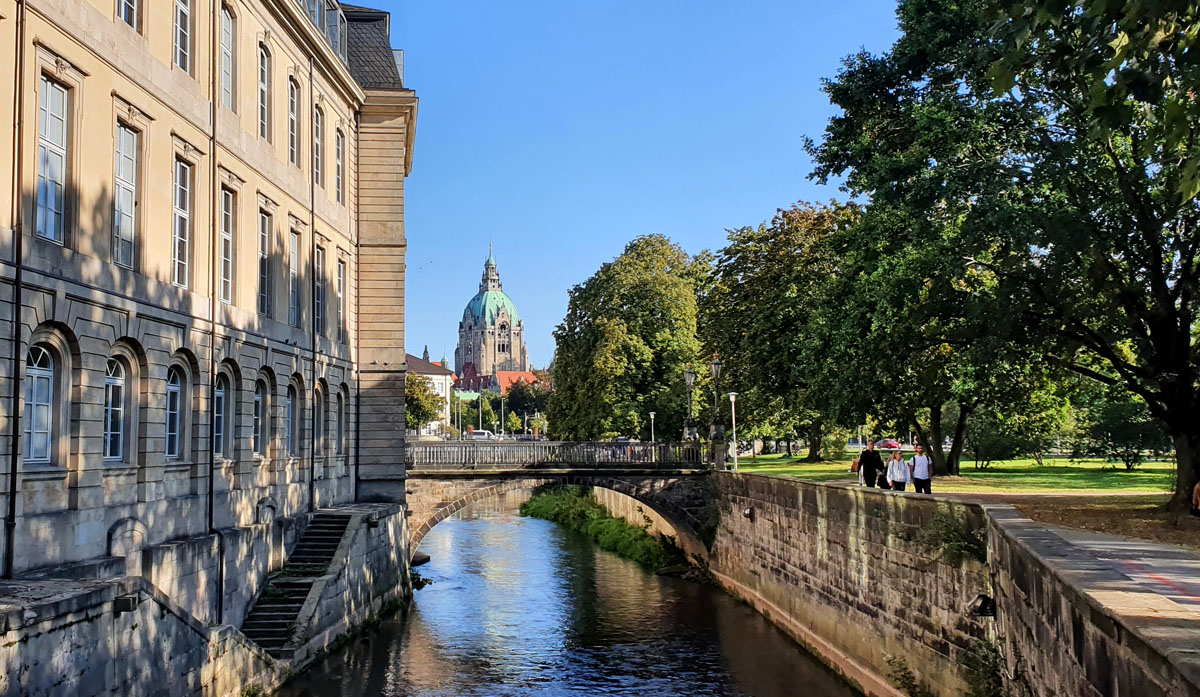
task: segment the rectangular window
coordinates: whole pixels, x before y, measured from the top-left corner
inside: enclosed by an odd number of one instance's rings
[[[174,48],[175,64],[184,71],[190,74],[190,41],[191,33],[190,0],[175,0],[175,25]]]
[[[116,136],[114,186],[113,259],[116,264],[132,267],[137,223],[136,208],[138,204],[138,159],[139,133],[123,124],[118,124]]]
[[[298,117],[299,99],[299,87],[295,80],[288,80],[288,144],[289,162],[296,166],[300,166],[300,129]]]
[[[313,169],[314,183],[319,187],[324,188],[323,169],[323,113],[319,108],[314,111],[314,122]]]
[[[344,136],[341,130],[337,130],[335,137],[335,176],[336,198],[337,203],[344,204],[344,176],[345,154],[344,150],[345,142]]]
[[[269,262],[270,240],[273,227],[273,219],[270,213],[260,210],[259,219],[258,242],[258,275],[259,279],[258,298],[258,313],[267,317],[270,313],[270,266]]]
[[[118,15],[121,20],[136,30],[140,30],[138,18],[138,0],[117,0]]]
[[[346,318],[345,305],[346,262],[342,260],[338,260],[337,265],[336,291],[337,295],[337,323],[338,337],[340,341],[345,341],[346,335],[345,316]]]
[[[317,246],[315,254],[314,271],[314,297],[315,305],[314,332],[318,335],[323,335],[325,330],[324,316],[325,312],[325,293],[324,270],[325,251],[323,247]]]
[[[178,158],[175,163],[174,182],[173,238],[172,253],[173,283],[181,287],[189,287],[189,265],[191,220],[190,216],[192,201],[191,189],[192,179],[192,165]]]
[[[234,104],[235,76],[234,72],[235,60],[235,34],[234,17],[228,8],[223,7],[221,12],[220,41],[220,96],[221,104],[231,110],[236,110]]]
[[[65,203],[67,159],[68,126],[67,115],[69,97],[67,88],[44,75],[41,79],[41,90],[39,107],[38,172],[36,199],[36,234],[41,237],[62,243],[64,235]]]
[[[289,323],[293,326],[300,326],[300,305],[299,262],[300,234],[293,231],[290,238],[289,257]]]
[[[271,87],[271,57],[265,46],[259,45],[258,85],[258,105],[259,137],[270,141],[271,97],[270,93]]]
[[[220,236],[220,287],[219,292],[221,301],[225,303],[231,303],[233,295],[234,256],[234,232],[236,224],[236,196],[234,192],[225,188],[221,188],[221,213]]]

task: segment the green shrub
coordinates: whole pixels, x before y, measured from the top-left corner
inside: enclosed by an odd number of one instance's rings
[[[973,559],[981,563],[987,563],[987,547],[986,531],[982,529],[972,529],[965,516],[960,516],[950,512],[938,510],[934,515],[930,526],[922,531],[918,537],[918,542],[929,548],[942,551],[947,562],[955,565],[959,564],[965,559]]]
[[[632,525],[623,519],[613,518],[605,507],[595,500],[588,489],[580,486],[563,486],[540,490],[519,508],[522,515],[551,521],[587,536],[602,548],[654,570],[687,563],[683,552],[668,540],[651,535],[646,528]]]
[[[918,680],[904,658],[899,656],[887,655],[886,660],[890,670],[888,676],[897,687],[911,697],[934,697],[932,691]]]

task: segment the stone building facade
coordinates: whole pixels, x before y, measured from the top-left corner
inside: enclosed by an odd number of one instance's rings
[[[172,540],[251,525],[355,499],[373,471],[395,468],[403,435],[404,180],[411,168],[417,100],[402,83],[386,13],[319,0],[0,0],[0,93],[15,100],[0,115],[0,367],[0,509],[6,513],[6,533],[0,541],[5,576],[107,556],[125,556],[132,572],[139,573],[140,549]]]
[[[529,358],[524,336],[524,325],[511,298],[504,292],[494,256],[490,253],[486,261],[478,293],[468,302],[459,325],[459,340],[455,352],[455,370],[461,378],[472,382],[466,389],[475,389],[492,383],[492,376],[501,371],[529,371]]]

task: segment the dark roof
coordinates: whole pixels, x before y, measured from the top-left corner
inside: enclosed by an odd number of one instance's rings
[[[356,81],[365,89],[403,89],[402,79],[398,71],[390,42],[389,29],[389,12],[342,4],[347,20],[347,55],[349,70]]]
[[[435,363],[429,362],[411,354],[406,354],[406,361],[409,372],[427,375],[454,375],[453,371]]]

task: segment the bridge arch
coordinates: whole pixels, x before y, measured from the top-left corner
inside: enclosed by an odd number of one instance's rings
[[[684,506],[691,493],[681,495],[680,488],[688,489],[693,478],[666,478],[658,476],[567,475],[531,476],[470,479],[410,478],[407,483],[410,510],[409,555],[414,555],[424,537],[439,523],[475,503],[516,490],[536,488],[547,485],[574,485],[606,489],[628,496],[663,518],[676,531],[676,542],[693,562],[707,563],[708,550],[701,537],[694,517]]]

